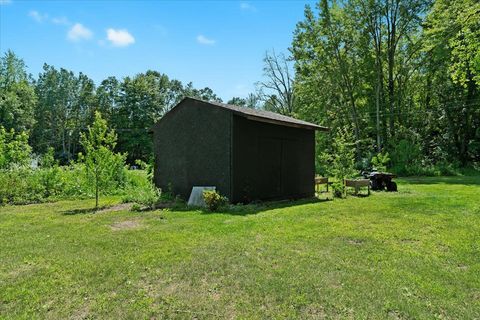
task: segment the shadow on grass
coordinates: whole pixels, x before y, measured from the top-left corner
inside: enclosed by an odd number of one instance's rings
[[[196,208],[204,214],[236,215],[243,216],[257,214],[266,211],[309,204],[326,202],[332,200],[328,199],[321,199],[314,197],[316,198],[310,198],[294,200],[269,201],[263,202],[258,202],[246,204],[240,204],[230,205],[227,207],[217,211],[212,212],[207,210],[206,208]],[[186,207],[186,211],[191,210],[193,208]]]
[[[62,212],[63,215],[72,215],[87,214],[96,213],[103,209],[107,208],[107,206],[103,206],[102,207],[94,208],[96,207],[92,208],[74,209],[65,211]]]
[[[480,175],[476,175],[474,176],[451,176],[429,177],[410,177],[398,178],[402,183],[413,184],[447,184],[470,185],[480,185]]]

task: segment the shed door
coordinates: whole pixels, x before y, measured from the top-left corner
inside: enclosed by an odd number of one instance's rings
[[[291,140],[283,140],[282,168],[281,172],[283,185],[282,183],[282,195],[286,196],[293,195],[297,194],[299,185],[301,183],[301,179],[300,175],[301,171],[301,159],[299,156],[300,147],[299,149],[299,141]]]
[[[282,142],[280,139],[268,138],[259,138],[258,143],[258,159],[257,182],[257,189],[258,195],[262,198],[273,198],[281,196],[282,192]]]

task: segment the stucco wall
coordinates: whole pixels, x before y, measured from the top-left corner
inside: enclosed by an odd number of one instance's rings
[[[220,193],[230,198],[230,161],[231,129],[232,114],[226,110],[195,100],[186,100],[169,113],[158,123],[153,127],[155,162],[155,173],[154,177],[156,185],[165,190],[171,185],[174,193],[188,199],[192,186],[216,186]]]

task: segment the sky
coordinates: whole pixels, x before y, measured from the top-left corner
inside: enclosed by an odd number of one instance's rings
[[[110,75],[120,78],[144,72],[149,69],[158,71],[186,83],[191,81],[196,88],[211,87],[224,101],[236,96],[244,97],[254,90],[256,82],[262,79],[262,59],[267,51],[288,53],[296,23],[302,20],[305,4],[315,4],[310,1],[129,1],[100,0],[96,1],[50,1],[0,0],[0,50],[2,54],[10,49],[23,59],[28,67],[28,72],[37,77],[44,63],[86,74],[98,84]]]

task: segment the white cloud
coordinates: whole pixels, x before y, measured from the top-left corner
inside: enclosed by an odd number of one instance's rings
[[[91,38],[93,34],[92,31],[87,28],[81,24],[80,23],[76,23],[70,29],[67,34],[68,39],[74,41],[87,40]]]
[[[55,17],[51,19],[51,22],[58,25],[66,25],[64,26],[70,25],[70,24],[69,20],[65,17]]]
[[[48,15],[46,14],[42,14],[35,10],[31,10],[28,15],[33,19],[39,23],[45,21],[48,17]]]
[[[198,35],[196,38],[197,42],[204,45],[212,45],[216,43],[216,41],[208,38],[203,35]]]
[[[107,40],[108,40],[115,46],[120,47],[124,47],[132,44],[135,43],[135,39],[132,34],[131,34],[125,29],[116,29],[118,30],[111,28],[107,29]]]
[[[240,1],[240,6],[241,10],[248,11],[256,12],[256,7],[255,7],[251,4],[248,2],[242,1],[241,3]]]
[[[11,3],[13,1],[9,0],[0,0],[0,5],[7,5]]]

